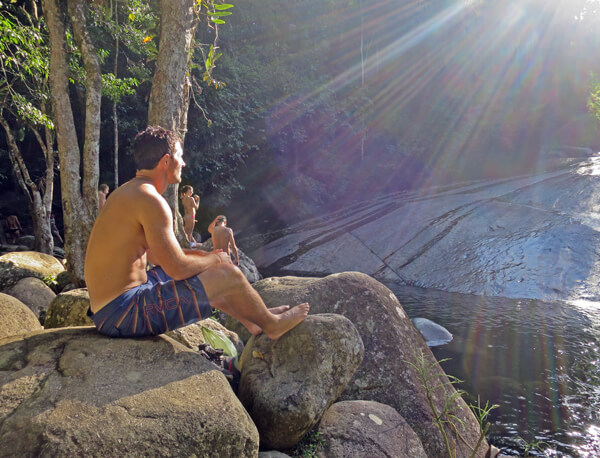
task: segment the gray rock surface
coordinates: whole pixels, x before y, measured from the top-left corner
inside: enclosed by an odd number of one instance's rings
[[[27,277],[35,277],[40,279],[51,276],[55,277],[65,270],[59,260],[49,255],[32,251],[26,251],[22,252],[13,252],[0,256],[0,291],[15,285],[21,279]]]
[[[224,376],[202,357],[165,336],[143,339],[110,339],[100,335],[94,329],[85,327],[45,331],[20,338],[0,339],[0,440],[3,456],[88,456],[93,457],[122,456],[147,456],[186,457],[194,456],[255,457],[258,453],[259,436],[249,416],[231,390]]]
[[[263,334],[250,339],[240,359],[241,378],[238,393],[239,398],[253,419],[260,433],[262,446],[277,449],[286,449],[293,446],[309,431],[315,426],[325,411],[341,394],[362,360],[364,351],[363,343],[354,325],[344,316],[333,314],[311,315],[311,316],[276,341],[271,340]]]
[[[38,278],[32,277],[27,277],[21,279],[14,285],[3,292],[18,299],[30,308],[35,315],[39,317],[41,312],[46,310],[56,295],[43,281]]]
[[[600,196],[596,191],[600,185],[600,157],[592,157],[552,172],[501,180],[456,185],[416,192],[390,195],[348,207],[335,213],[312,219],[292,227],[287,231],[264,238],[271,241],[249,253],[262,271],[306,275],[320,275],[352,270],[364,272],[382,281],[455,292],[516,298],[535,298],[547,300],[600,299],[600,287],[596,280],[600,274]]]
[[[263,278],[259,272],[253,260],[244,253],[238,245],[239,266],[238,266],[250,283],[253,283]],[[213,249],[212,239],[209,239],[204,242],[198,246],[198,248],[207,251],[212,251]]]
[[[425,340],[427,345],[431,347],[445,344],[453,340],[453,335],[444,327],[426,318],[417,317],[411,320],[416,328],[421,334]]]
[[[290,277],[268,278],[253,285],[269,307],[284,304],[295,304],[307,302],[311,305],[311,315],[322,313],[332,313],[344,315],[356,326],[364,343],[365,353],[363,362],[339,400],[370,400],[391,406],[404,418],[418,435],[428,455],[432,457],[444,456],[446,452],[441,433],[433,423],[433,416],[426,397],[426,392],[413,366],[416,353],[422,353],[427,364],[436,366],[435,358],[391,291],[381,283],[364,274],[356,272],[347,272],[328,276],[322,279]],[[459,431],[471,446],[475,445],[479,437],[479,426],[474,416],[464,401],[459,396],[456,414],[466,425]],[[458,457],[470,456],[470,452],[448,427],[446,431],[451,439],[456,441]],[[439,411],[448,396],[439,389],[433,392],[434,404]],[[436,380],[441,384],[450,382],[444,374]],[[225,325],[237,332],[231,321]],[[450,386],[447,391],[450,396],[455,390]],[[488,446],[485,441],[480,450],[487,450]],[[431,383],[436,384],[435,377]],[[482,452],[476,456],[484,456]]]
[[[371,401],[344,401],[333,404],[327,411],[320,422],[318,431],[322,434],[324,441],[324,449],[320,456],[324,458],[359,457],[395,458],[403,457],[418,458],[428,458],[420,440],[416,434],[396,410],[389,406]]]
[[[0,339],[14,335],[24,334],[32,331],[41,330],[42,328],[37,316],[24,304],[17,299],[4,293],[0,293]],[[2,370],[0,363],[0,371]]]
[[[73,326],[94,325],[93,321],[86,315],[90,304],[89,294],[86,288],[80,288],[58,294],[51,303],[47,310],[44,326],[47,329]]]
[[[20,237],[19,237],[17,241],[18,245],[22,245],[27,247],[30,251],[34,249],[35,241],[35,237],[32,235],[25,235]]]

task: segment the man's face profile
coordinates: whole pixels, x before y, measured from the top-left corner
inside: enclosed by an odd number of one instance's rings
[[[182,169],[185,165],[183,158],[183,152],[182,147],[180,142],[176,142],[173,153],[169,155],[169,166],[168,168],[170,176],[169,182],[170,184],[181,183],[181,175]]]

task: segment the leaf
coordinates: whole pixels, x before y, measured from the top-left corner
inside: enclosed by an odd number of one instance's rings
[[[232,4],[215,4],[214,7],[217,10],[224,10],[229,9],[235,6]]]
[[[213,12],[209,14],[213,17],[219,17],[231,15],[234,14],[231,12]]]
[[[226,335],[219,331],[215,330],[202,326],[201,331],[206,342],[210,344],[212,348],[218,349],[222,349],[227,356],[237,357],[237,351],[234,345],[231,341]]]
[[[210,20],[216,24],[225,24],[226,22],[220,19],[212,19]]]
[[[155,37],[153,36],[146,36],[142,41],[141,43],[143,44],[148,42],[152,40]]]

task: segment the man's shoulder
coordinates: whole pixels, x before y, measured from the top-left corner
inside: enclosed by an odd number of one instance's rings
[[[113,204],[112,205],[126,206],[130,212],[136,208],[145,207],[163,207],[168,205],[165,199],[161,196],[153,185],[145,183],[138,184],[130,182],[120,187],[112,193],[110,199]]]

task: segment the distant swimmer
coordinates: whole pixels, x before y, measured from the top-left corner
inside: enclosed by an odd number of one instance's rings
[[[237,247],[234,238],[232,229],[226,226],[227,220],[224,215],[218,215],[208,227],[208,231],[211,235],[214,249],[218,249],[222,250],[229,255],[233,252],[235,265],[239,265],[239,257]]]

